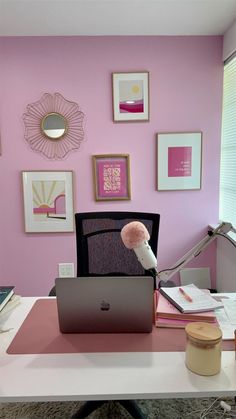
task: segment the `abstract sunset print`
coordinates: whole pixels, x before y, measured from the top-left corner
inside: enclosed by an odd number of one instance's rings
[[[143,81],[141,80],[123,80],[119,81],[119,107],[120,113],[140,113],[144,112],[144,108],[143,85]]]
[[[58,219],[66,219],[65,185],[65,181],[62,180],[58,181],[59,180],[49,181],[42,180],[40,181],[32,181],[33,212],[35,221],[43,221],[57,218]]]

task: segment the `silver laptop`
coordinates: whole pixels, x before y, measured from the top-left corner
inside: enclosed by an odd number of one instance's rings
[[[58,315],[60,331],[63,333],[119,333],[130,332],[139,333],[152,331],[153,317],[153,278],[148,276],[128,276],[124,277],[89,277],[67,278],[56,278],[55,282],[56,288]]]

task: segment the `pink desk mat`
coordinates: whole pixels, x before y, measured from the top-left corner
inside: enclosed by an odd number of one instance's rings
[[[186,341],[184,329],[171,329],[157,328],[153,327],[153,333],[129,334],[61,334],[59,330],[56,299],[39,299],[35,303],[7,350],[7,354],[35,354],[68,353],[80,353],[119,352],[164,352],[185,351]],[[224,341],[222,344],[222,350],[234,350],[234,341]]]

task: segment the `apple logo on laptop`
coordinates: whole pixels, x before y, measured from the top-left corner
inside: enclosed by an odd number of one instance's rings
[[[100,307],[101,310],[104,311],[108,311],[110,308],[110,304],[104,300],[102,300]]]

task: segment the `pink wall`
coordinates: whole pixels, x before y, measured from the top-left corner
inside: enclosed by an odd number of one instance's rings
[[[76,262],[75,237],[74,233],[28,234],[24,233],[22,192],[20,171],[25,170],[73,170],[75,174],[75,211],[126,210],[147,211],[161,213],[161,219],[158,257],[160,270],[172,264],[205,235],[208,222],[218,223],[218,196],[222,79],[223,70],[222,59],[222,37],[62,37],[16,38],[0,38],[0,102],[2,154],[0,158],[1,222],[0,254],[1,284],[16,284],[16,291],[23,295],[46,295],[53,284],[59,262]],[[53,93],[58,91],[67,99],[78,103],[86,116],[85,139],[80,150],[70,155],[63,161],[51,161],[30,150],[24,139],[24,128],[22,117],[28,103],[36,101],[46,92]],[[156,192],[156,179],[155,136],[157,132],[170,131],[199,131],[203,132],[202,190],[195,191]],[[112,113],[111,72],[148,70],[150,74],[150,122],[136,123],[112,123]],[[94,202],[91,155],[104,153],[129,153],[131,160],[131,175],[132,201]],[[214,285],[215,275],[215,245],[199,257],[195,266],[210,266]]]

